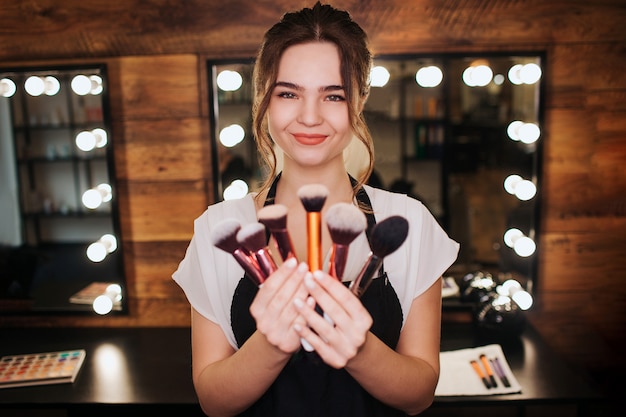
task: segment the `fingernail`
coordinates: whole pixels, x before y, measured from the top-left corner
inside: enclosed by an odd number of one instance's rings
[[[296,297],[293,301],[294,304],[297,309],[301,309],[304,305],[304,303],[301,299],[297,298]]]
[[[297,260],[295,258],[291,257],[285,261],[284,264],[287,268],[291,269],[295,268],[297,264]]]
[[[308,265],[305,263],[303,262],[298,265],[298,272],[303,273],[304,273],[308,271]]]
[[[313,276],[318,280],[322,280],[325,276],[324,272],[319,270],[313,272]]]
[[[307,274],[304,279],[305,286],[310,290],[312,290],[316,288],[316,285],[311,276],[311,274]],[[315,275],[315,274],[316,273],[312,274]]]

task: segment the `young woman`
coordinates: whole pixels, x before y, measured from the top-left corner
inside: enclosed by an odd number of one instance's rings
[[[272,173],[258,193],[212,205],[195,222],[194,235],[185,256],[172,278],[182,287],[192,307],[193,382],[202,408],[208,416],[398,416],[418,414],[432,403],[439,374],[441,276],[457,257],[458,244],[450,239],[419,200],[364,185],[373,167],[372,140],[361,113],[368,95],[371,58],[366,35],[345,11],[319,4],[286,15],[266,33],[255,64],[254,129],[258,147]],[[395,214],[409,220],[408,236],[399,249],[385,257],[380,274],[361,298],[354,296],[347,284],[357,276],[371,250],[364,232],[351,243],[343,283],[322,270],[310,271],[307,262],[306,211],[297,193],[301,186],[310,184],[324,184],[329,191],[322,213],[337,202],[350,203],[362,208],[371,225]],[[296,257],[281,263],[259,288],[247,277],[232,255],[212,245],[211,234],[219,222],[231,217],[244,224],[257,221],[257,212],[266,205],[274,203],[288,207],[287,227],[293,242]],[[369,152],[369,164],[357,179],[349,176],[343,156],[354,139]],[[333,243],[326,227],[322,227],[322,253],[328,254]],[[309,345],[314,351],[303,350],[302,345]],[[317,312],[320,307],[327,318]]]

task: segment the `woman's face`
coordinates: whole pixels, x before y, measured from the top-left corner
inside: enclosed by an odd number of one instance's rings
[[[284,51],[279,64],[276,86],[273,90],[267,113],[269,133],[277,145],[284,151],[284,164],[295,163],[301,166],[319,166],[331,163],[343,163],[343,151],[350,142],[352,134],[349,118],[348,105],[340,71],[340,59],[338,49],[332,42],[312,42],[291,46]]]

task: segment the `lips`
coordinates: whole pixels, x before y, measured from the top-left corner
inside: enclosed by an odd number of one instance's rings
[[[323,142],[327,137],[326,135],[314,134],[293,134],[294,139],[299,143],[305,145],[310,146],[317,145]]]

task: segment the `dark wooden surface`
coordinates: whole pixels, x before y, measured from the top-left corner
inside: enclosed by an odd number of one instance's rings
[[[105,410],[121,410],[138,412],[160,408],[198,413],[197,400],[191,380],[190,330],[183,328],[56,328],[0,329],[0,355],[36,353],[69,349],[85,349],[88,354],[75,383],[0,389],[0,409],[65,409],[72,413],[81,410],[97,414]],[[522,389],[522,393],[490,396],[443,397],[435,398],[435,408],[450,406],[496,406],[506,404],[523,407],[546,403],[577,407],[596,402],[603,399],[598,390],[586,380],[584,376],[566,365],[545,343],[533,328],[527,328],[519,340],[501,343],[510,366]],[[452,350],[485,345],[495,341],[476,338],[471,325],[455,323],[444,326],[442,337],[442,350]]]
[[[626,370],[625,340],[626,314],[626,174],[626,29],[626,0],[516,0],[365,0],[336,0],[334,5],[347,8],[368,32],[375,54],[524,50],[545,51],[545,101],[542,204],[542,220],[538,250],[540,264],[536,300],[531,319],[548,342],[568,363],[581,365],[607,381]],[[189,326],[189,308],[182,294],[169,277],[181,258],[192,232],[192,221],[212,200],[206,62],[208,58],[253,57],[263,32],[286,11],[310,5],[312,1],[203,0],[177,1],[112,0],[105,2],[87,2],[79,0],[33,0],[1,2],[0,61],[3,67],[14,66],[101,62],[108,64],[113,124],[112,138],[117,166],[124,250],[127,267],[130,314],[126,317],[0,317],[2,326]]]

